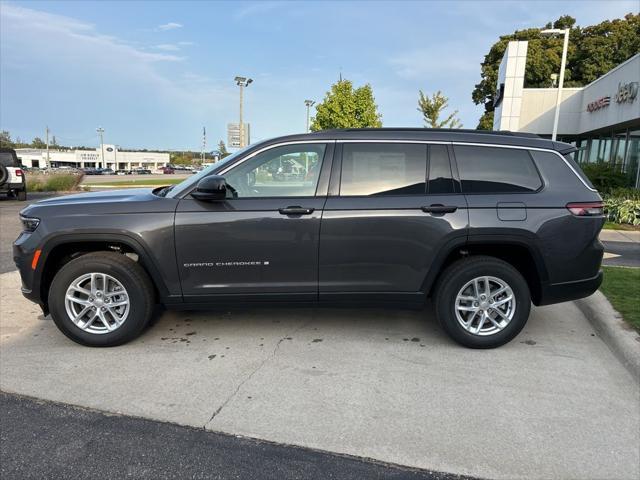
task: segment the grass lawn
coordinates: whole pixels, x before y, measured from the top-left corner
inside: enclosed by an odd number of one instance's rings
[[[99,187],[107,185],[112,186],[120,186],[124,187],[129,186],[156,186],[171,185],[179,183],[185,179],[183,178],[172,178],[155,179],[148,179],[140,178],[125,180],[117,180],[100,183],[93,183],[85,178],[82,185]]]
[[[606,296],[616,310],[622,314],[625,320],[635,328],[640,331],[640,268],[632,268],[604,266],[604,278],[601,290]]]
[[[628,224],[622,224],[606,221],[604,227],[602,228],[607,229],[613,230],[632,231],[640,231],[640,226],[635,226]]]

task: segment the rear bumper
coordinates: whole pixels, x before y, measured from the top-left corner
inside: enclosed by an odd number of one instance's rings
[[[13,190],[21,190],[26,189],[26,184],[22,182],[18,182],[14,183],[4,183],[0,185],[0,192],[7,192]]]
[[[546,305],[579,299],[589,296],[595,292],[601,285],[603,278],[603,273],[601,269],[597,275],[591,278],[575,281],[552,284],[542,284],[541,293],[539,301],[536,305]]]

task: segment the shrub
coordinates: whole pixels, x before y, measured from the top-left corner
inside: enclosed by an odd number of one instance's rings
[[[636,226],[640,225],[640,199],[633,199],[621,197],[607,196],[604,200],[604,210],[608,220],[616,223],[629,224]]]
[[[28,174],[27,179],[26,177],[28,191],[35,192],[60,191],[74,191],[79,189],[79,185],[85,175],[81,173],[52,173],[50,174]]]
[[[626,174],[617,169],[609,163],[588,163],[581,165],[582,170],[599,192],[606,194],[617,189],[627,187],[630,185],[630,177]]]

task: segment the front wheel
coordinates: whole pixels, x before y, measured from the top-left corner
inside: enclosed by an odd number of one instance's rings
[[[120,345],[137,337],[149,322],[154,304],[154,290],[148,275],[140,265],[122,254],[113,252],[97,252],[86,254],[70,261],[56,273],[50,288],[48,300],[50,312],[57,327],[68,337],[76,342],[87,346],[104,347]]]
[[[479,256],[460,260],[450,266],[443,274],[436,289],[435,300],[436,315],[443,328],[456,342],[471,348],[495,348],[512,340],[522,329],[528,320],[531,304],[530,292],[526,281],[518,271],[510,264],[494,257]]]

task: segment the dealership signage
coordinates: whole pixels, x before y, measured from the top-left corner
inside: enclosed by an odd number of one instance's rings
[[[620,82],[618,85],[618,89],[613,98],[618,104],[632,103],[637,99],[639,87],[639,82],[630,82],[626,83]],[[594,112],[600,110],[609,106],[611,102],[611,96],[604,96],[587,104],[587,112]]]
[[[596,111],[609,106],[610,102],[610,96],[604,96],[594,101],[589,103],[587,106],[587,111],[592,112]]]
[[[615,96],[616,103],[632,103],[637,98],[639,86],[639,82],[634,82],[624,83],[620,82],[618,86],[618,90]]]

